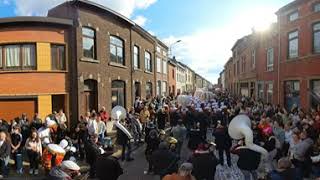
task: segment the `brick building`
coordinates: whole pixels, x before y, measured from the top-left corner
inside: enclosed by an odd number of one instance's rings
[[[169,93],[171,96],[175,96],[176,94],[176,65],[177,67],[176,63],[177,63],[175,59],[170,59],[168,63],[168,79],[169,89]]]
[[[278,104],[289,109],[295,104],[305,109],[316,106],[320,101],[320,72],[317,67],[320,67],[319,57],[320,51],[320,1],[316,0],[296,0],[279,9],[277,13],[278,19],[277,23],[273,24],[267,32],[254,32],[250,35],[243,38],[237,41],[236,46],[243,43],[245,39],[251,39],[252,43],[247,45],[247,52],[245,52],[245,57],[251,57],[251,63],[252,71],[249,70],[248,61],[242,61],[243,52],[239,57],[239,52],[233,47],[233,57],[229,59],[225,66],[226,77],[225,80],[228,90],[235,94],[242,95],[255,96],[263,101]],[[254,88],[254,93],[248,95],[245,89],[249,86]],[[243,80],[247,79],[251,79],[247,85],[243,85]],[[255,83],[252,87],[251,83]]]
[[[155,54],[156,60],[155,58],[156,66],[156,95],[159,96],[167,96],[168,94],[168,61],[167,56],[168,52],[168,48],[165,44],[158,40],[157,39],[155,50]]]
[[[13,18],[4,18],[0,19],[0,95],[0,118],[9,121],[21,116],[21,113],[27,113],[28,119],[32,119],[35,113],[38,113],[42,119],[53,112],[63,109],[68,117],[69,111],[69,95],[70,88],[68,85],[69,79],[68,75],[69,71],[70,59],[69,29],[72,25],[72,21],[64,19],[41,17],[15,17]]]

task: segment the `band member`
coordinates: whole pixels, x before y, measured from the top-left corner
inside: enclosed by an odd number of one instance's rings
[[[53,167],[58,166],[61,164],[64,158],[65,154],[65,150],[60,146],[56,144],[48,144],[48,146],[44,149],[42,159],[42,163],[46,174],[48,174]]]

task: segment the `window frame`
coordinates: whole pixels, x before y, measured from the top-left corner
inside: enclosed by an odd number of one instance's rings
[[[287,47],[288,45],[287,49],[288,53],[287,51],[287,58],[290,59],[294,59],[299,57],[299,32],[297,28],[296,30],[288,32],[287,39],[288,37]],[[295,56],[290,56],[290,42],[295,40],[296,40],[297,40],[297,55]],[[296,32],[297,34],[298,35],[292,38],[290,38],[290,34],[291,34]]]
[[[312,11],[316,13],[320,12],[320,2],[315,2],[312,6]],[[319,7],[318,11],[317,8],[316,10],[317,6],[319,6]]]
[[[133,65],[134,69],[139,69],[141,68],[140,63],[140,47],[138,45],[134,45],[133,50]],[[136,54],[135,49],[137,49],[137,53]],[[137,57],[137,61],[136,63],[136,59]]]
[[[162,67],[161,58],[160,57],[156,57],[157,71],[157,73],[162,73]]]
[[[37,50],[36,43],[30,42],[26,43],[14,43],[4,44],[0,44],[1,54],[2,56],[0,60],[3,62],[1,62],[0,71],[6,71],[25,70],[37,70]],[[9,67],[7,66],[6,57],[6,46],[19,46],[19,66],[13,66]],[[29,45],[33,46],[34,58],[34,65],[32,66],[24,66],[25,59],[23,57],[23,46],[27,46],[25,45]]]
[[[273,71],[274,69],[274,49],[275,48],[271,47],[267,49],[267,59],[266,63],[267,65],[266,70],[269,71]],[[270,63],[271,61],[271,57],[272,57],[272,63]],[[269,55],[273,55],[271,56]]]
[[[146,51],[145,51],[144,55],[145,59],[144,57],[145,61],[145,71],[149,72],[153,72],[152,63],[152,57],[150,52]],[[148,60],[147,58],[146,54],[147,55],[148,54],[150,58]]]
[[[251,55],[252,60],[251,65],[252,69],[255,69],[256,67],[256,50],[254,50],[256,49],[252,50]]]
[[[298,20],[300,15],[298,10],[296,10],[294,11],[289,14],[288,15],[288,21],[291,22]],[[295,17],[292,16],[294,15],[297,14],[297,17]],[[292,19],[291,20],[292,17],[294,18]]]
[[[319,25],[320,27],[320,21],[313,23],[312,26],[312,53],[315,54],[320,54],[320,44],[319,45],[319,50],[317,51],[316,52],[315,45],[315,34],[318,33],[320,34],[320,28],[316,30],[315,29],[314,27],[317,25]],[[320,36],[318,37],[320,38]],[[319,40],[320,43],[320,39]],[[319,4],[320,6],[320,3]]]
[[[166,60],[162,60],[162,70],[163,74],[167,74],[167,69],[168,71],[167,65],[167,61]]]
[[[96,47],[97,49],[96,42],[96,30],[94,28],[86,26],[83,26],[82,29],[82,45],[83,57],[95,60],[97,59]],[[92,50],[93,52],[92,53],[93,57],[89,57],[85,56],[84,41],[85,38],[92,39],[93,41],[93,50]],[[88,29],[93,31],[93,37],[88,35],[85,35],[83,31],[84,29]]]
[[[109,38],[109,44],[110,62],[118,64],[125,66],[126,65],[125,60],[125,42],[121,37],[113,35],[110,35]],[[118,53],[118,48],[121,48],[122,50],[122,54],[121,52],[122,57],[122,61],[121,63],[121,58],[118,57],[120,57]],[[121,43],[122,46],[119,45],[119,44],[112,42],[112,38],[113,38]],[[116,54],[115,55],[111,52],[111,48],[114,47],[116,51],[115,52]],[[113,61],[112,55],[114,55],[116,59],[116,61]]]
[[[62,71],[66,71],[67,69],[67,53],[66,46],[67,45],[63,44],[52,43],[51,45],[50,43],[51,53],[51,70]],[[63,54],[64,60],[64,68],[58,69],[60,68],[54,69],[53,68],[53,63],[52,52],[53,54],[52,50],[53,46],[58,46],[59,48],[59,46],[64,48],[64,56]],[[60,64],[59,62],[58,64]]]

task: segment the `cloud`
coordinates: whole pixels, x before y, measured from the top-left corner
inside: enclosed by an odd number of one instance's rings
[[[132,20],[140,26],[143,27],[147,21],[147,20],[148,19],[143,16],[139,15],[137,16]]]
[[[0,4],[6,5],[10,5],[11,1],[12,0],[0,0]]]
[[[176,56],[177,59],[186,64],[199,74],[208,79],[211,83],[216,83],[220,73],[223,69],[224,65],[232,54],[231,49],[236,40],[251,33],[251,28],[262,24],[258,24],[262,17],[270,23],[275,21],[274,8],[265,8],[259,9],[249,10],[242,14],[239,12],[232,22],[220,27],[199,28],[195,31],[183,36],[170,36],[162,39],[169,46],[178,40],[182,41],[171,46],[172,51],[172,55]]]
[[[29,16],[33,15],[44,16],[46,15],[48,10],[53,7],[68,0],[10,0],[14,2],[15,6],[15,13],[18,15]],[[131,18],[135,10],[140,9],[145,9],[156,2],[156,0],[90,0],[97,3],[108,7],[122,14],[127,17]],[[2,0],[5,1],[9,1],[9,0]]]

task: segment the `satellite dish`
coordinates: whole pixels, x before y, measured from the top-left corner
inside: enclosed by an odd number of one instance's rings
[[[111,118],[115,120],[119,120],[127,118],[126,117],[126,110],[121,106],[116,106],[112,109],[111,114]]]

